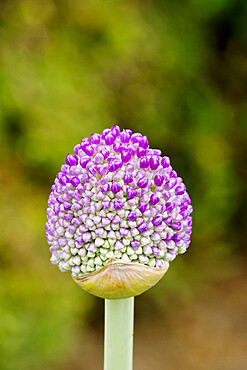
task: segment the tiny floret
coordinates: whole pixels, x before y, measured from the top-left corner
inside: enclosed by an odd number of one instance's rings
[[[191,214],[193,210],[190,199],[183,181],[171,167],[170,160],[167,156],[162,156],[160,150],[150,148],[147,137],[127,129],[122,131],[118,126],[114,126],[110,129],[105,129],[102,134],[92,134],[90,138],[86,138],[74,147],[74,152],[67,155],[65,161],[55,179],[48,201],[46,229],[46,235],[51,254],[51,263],[58,265],[61,271],[70,271],[74,277],[80,277],[105,267],[112,258],[131,264],[137,264],[149,266],[158,269],[164,269],[179,254],[186,252],[191,240],[192,226],[192,219]]]

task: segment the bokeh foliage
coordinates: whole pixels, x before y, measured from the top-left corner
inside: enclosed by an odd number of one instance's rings
[[[95,299],[81,292],[72,282],[69,276],[61,273],[49,263],[49,253],[44,234],[45,210],[50,186],[66,155],[82,138],[117,123],[122,127],[148,135],[150,146],[159,148],[171,158],[173,166],[184,180],[194,204],[194,226],[193,241],[189,252],[172,263],[170,271],[160,284],[147,294],[147,303],[150,299],[167,309],[167,297],[172,301],[191,298],[195,289],[235,273],[239,269],[241,258],[245,257],[246,221],[245,194],[247,175],[245,162],[247,157],[247,109],[246,105],[247,85],[246,43],[247,35],[247,4],[245,0],[160,1],[41,0],[1,0],[0,5],[0,86],[1,186],[0,285],[0,369],[53,369],[73,352],[73,345],[83,330],[83,324],[95,305]]]

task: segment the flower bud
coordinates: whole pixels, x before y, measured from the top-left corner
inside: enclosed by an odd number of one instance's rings
[[[168,269],[169,263],[179,254],[186,252],[191,240],[192,226],[192,209],[191,201],[182,180],[172,168],[168,157],[162,157],[159,150],[150,149],[147,137],[140,134],[134,134],[129,130],[120,131],[119,126],[114,126],[110,129],[105,129],[102,134],[92,134],[90,139],[86,138],[74,147],[74,154],[68,154],[54,182],[48,202],[47,215],[48,220],[45,225],[47,239],[52,256],[51,263],[57,265],[61,271],[70,271],[74,280],[85,290],[99,297],[110,299],[126,298],[140,294],[157,283]]]

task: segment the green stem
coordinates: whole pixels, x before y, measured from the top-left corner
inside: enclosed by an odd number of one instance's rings
[[[104,354],[104,370],[132,370],[133,366],[133,333],[134,311],[134,297],[126,299],[112,300],[105,299],[105,331]]]

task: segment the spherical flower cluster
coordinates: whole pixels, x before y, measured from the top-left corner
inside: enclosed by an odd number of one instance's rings
[[[51,262],[58,265],[61,271],[71,270],[73,276],[80,276],[100,269],[106,265],[109,260],[113,258],[129,263],[139,263],[160,269],[166,268],[177,255],[186,251],[189,245],[192,230],[191,201],[182,180],[172,168],[168,157],[162,157],[160,150],[149,148],[149,144],[146,136],[126,130],[120,131],[119,126],[114,126],[110,129],[105,129],[102,134],[92,134],[90,139],[86,138],[74,147],[74,154],[68,154],[66,159],[52,186],[48,202],[46,230],[46,234],[52,255]]]

